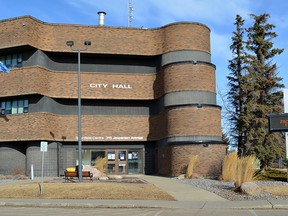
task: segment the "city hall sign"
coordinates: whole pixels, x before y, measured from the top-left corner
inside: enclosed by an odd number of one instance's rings
[[[90,83],[90,88],[102,89],[106,89],[110,88],[115,89],[132,89],[132,86],[129,84],[121,84],[117,83],[113,84],[103,83]]]

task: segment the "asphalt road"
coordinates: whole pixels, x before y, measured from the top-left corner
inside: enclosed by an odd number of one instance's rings
[[[283,209],[284,210],[279,209],[263,210],[259,209],[255,210],[249,209],[174,209],[152,208],[82,208],[78,209],[72,208],[50,208],[28,207],[0,207],[0,215],[3,216],[40,216],[56,216],[79,215],[84,216],[88,215],[107,216],[107,215],[112,216],[125,216],[129,215],[138,216],[173,216],[177,215],[186,216],[197,216],[236,216],[288,216],[287,210]]]

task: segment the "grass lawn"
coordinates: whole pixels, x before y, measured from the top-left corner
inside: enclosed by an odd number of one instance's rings
[[[140,200],[175,200],[172,196],[164,191],[153,185],[149,184],[140,184],[118,183],[87,182],[79,183],[53,183],[49,182],[43,184],[43,192],[40,196],[40,188],[39,183],[32,183],[8,185],[4,186],[0,186],[0,198],[37,198],[60,199],[105,199]]]
[[[263,172],[257,174],[257,175],[255,178],[255,180],[262,181],[278,181],[287,182],[287,170],[271,169],[270,169]],[[261,189],[266,192],[274,195],[281,196],[288,196],[288,186],[262,186]]]
[[[261,186],[261,189],[266,192],[277,196],[288,196],[288,186]]]
[[[257,174],[255,178],[256,180],[265,181],[280,181],[287,182],[287,170],[281,169],[283,170],[275,169],[270,169],[263,172]]]

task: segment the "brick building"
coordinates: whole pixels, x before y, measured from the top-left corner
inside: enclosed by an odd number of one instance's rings
[[[75,47],[83,47],[83,41],[90,40],[91,44],[86,51],[81,51],[82,153],[82,165],[93,165],[97,156],[108,157],[107,169],[108,173],[127,174],[156,174],[174,176],[184,173],[189,160],[189,155],[199,155],[199,160],[194,172],[203,175],[219,175],[222,160],[226,153],[226,147],[223,143],[221,133],[221,107],[216,104],[215,67],[211,62],[210,43],[210,31],[208,27],[198,23],[188,22],[174,23],[158,28],[152,29],[60,24],[48,24],[29,16],[25,16],[0,21],[0,60],[12,70],[9,74],[0,73],[0,101],[1,105],[0,126],[0,174],[9,174],[21,169],[28,174],[33,163],[35,176],[41,175],[41,162],[40,141],[48,141],[48,151],[45,155],[45,176],[57,176],[62,175],[66,167],[76,166],[78,162],[77,109],[77,52],[73,52],[66,44],[66,41],[74,41]]]

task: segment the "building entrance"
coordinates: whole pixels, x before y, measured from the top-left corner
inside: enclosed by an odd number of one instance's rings
[[[143,152],[144,154],[143,149],[104,149],[102,150],[84,149],[82,153],[82,164],[84,165],[88,165],[95,166],[96,159],[99,157],[103,158],[106,157],[107,159],[106,173],[109,174],[136,174],[143,173],[143,159],[144,157]]]
[[[127,174],[127,150],[107,150],[107,156],[108,160],[107,167],[107,173],[112,174]]]

